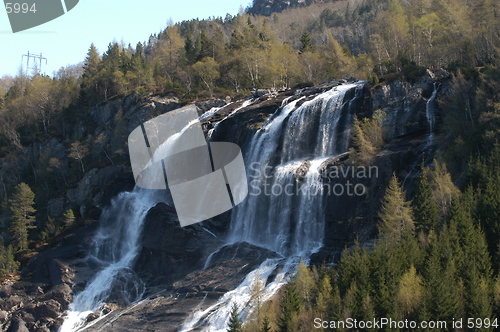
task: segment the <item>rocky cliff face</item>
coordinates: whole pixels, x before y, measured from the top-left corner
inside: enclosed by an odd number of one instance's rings
[[[246,11],[251,14],[256,14],[265,16],[269,16],[274,13],[278,13],[288,8],[297,6],[302,5],[307,5],[311,3],[311,0],[254,0],[252,6],[246,9]]]
[[[224,291],[234,288],[251,269],[259,265],[265,258],[275,256],[272,252],[246,244],[228,247],[212,258],[212,263],[203,270],[208,255],[224,244],[223,239],[228,227],[229,213],[192,227],[180,228],[174,210],[166,205],[160,204],[149,211],[141,238],[141,249],[133,268],[147,284],[150,297],[133,308],[119,309],[95,325],[95,329],[112,327],[124,331],[147,325],[153,329],[162,326],[177,326],[204,297],[208,298],[206,305],[216,300]],[[426,105],[434,90],[434,83],[438,84],[438,101],[448,91],[449,75],[442,71],[428,74],[421,81],[411,84],[397,80],[371,88],[365,86],[362,97],[356,103],[356,112],[360,117],[370,116],[377,108],[387,113],[385,124],[388,142],[376,158],[377,177],[362,179],[346,177],[341,181],[358,181],[368,188],[367,194],[356,198],[332,195],[326,198],[326,222],[324,248],[312,258],[316,263],[330,263],[337,259],[340,251],[356,239],[366,243],[374,237],[378,209],[389,177],[394,171],[408,185],[413,177],[412,168],[424,155],[427,159],[433,154],[427,143]],[[0,303],[0,327],[10,331],[55,331],[61,322],[61,315],[67,308],[73,293],[81,290],[94,272],[95,266],[84,262],[91,239],[97,228],[96,223],[72,233],[61,236],[55,246],[33,257],[23,272],[23,280],[3,285]],[[320,86],[299,88],[272,94],[255,94],[242,101],[229,104],[222,100],[211,100],[197,103],[201,115],[214,107],[222,108],[201,121],[212,141],[227,141],[239,144],[245,152],[252,137],[281,105],[284,99],[293,100],[303,97],[307,99],[345,81],[334,81]],[[51,199],[48,210],[57,215],[69,205],[77,205],[82,216],[98,218],[102,209],[116,193],[133,188],[133,179],[128,165],[123,164],[89,170],[75,188],[68,191],[65,196]],[[130,131],[146,120],[181,106],[177,100],[155,98],[144,100],[126,98],[96,107],[90,111],[100,130],[111,135],[119,113],[125,120],[126,131]],[[327,162],[324,168],[326,175],[332,167],[346,168],[350,165],[346,156]],[[442,116],[437,108],[437,124]],[[57,151],[58,141],[50,142]],[[325,181],[339,181],[326,176]]]

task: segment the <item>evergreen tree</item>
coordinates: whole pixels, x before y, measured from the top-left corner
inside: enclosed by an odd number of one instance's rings
[[[281,300],[281,311],[280,315],[278,319],[278,324],[279,332],[289,332],[294,330],[293,322],[295,318],[299,312],[302,305],[302,302],[299,291],[295,282],[290,282],[285,286],[285,290],[283,296]]]
[[[416,193],[413,202],[413,208],[415,220],[415,224],[417,231],[422,231],[428,234],[431,230],[436,230],[439,219],[438,207],[433,197],[429,182],[426,175],[426,172],[423,171],[420,176],[418,181]]]
[[[373,145],[368,141],[361,127],[361,122],[356,115],[353,121],[352,129],[353,135],[353,148],[350,149],[352,162],[353,164],[368,165],[372,164],[373,157],[375,153],[375,149]]]
[[[34,215],[36,211],[34,207],[34,200],[35,196],[31,189],[24,181],[15,187],[12,197],[9,201],[10,207],[12,214],[10,226],[9,230],[11,234],[12,242],[13,247],[18,250],[23,250],[28,248],[28,230],[34,227],[35,217]]]
[[[413,213],[409,202],[405,200],[405,194],[402,190],[398,180],[395,174],[393,174],[385,193],[381,210],[379,214],[380,222],[378,226],[379,233],[379,237],[388,239],[397,240],[401,239],[404,233],[414,231]]]
[[[239,311],[238,306],[235,302],[233,304],[230,316],[228,328],[227,332],[241,332],[243,331],[242,327],[242,323],[239,317]]]
[[[0,236],[0,277],[3,277],[16,271],[19,267],[19,263],[15,260],[14,253],[12,246],[5,247],[3,241],[3,240]]]
[[[271,332],[271,328],[270,321],[268,317],[265,317],[263,321],[262,327],[261,328],[259,332]]]
[[[451,320],[456,317],[462,317],[464,313],[463,302],[463,283],[461,279],[457,277],[457,271],[456,260],[458,252],[454,248],[454,244],[457,240],[458,234],[451,228],[446,227],[432,246],[428,260],[426,264],[424,281],[425,289],[425,306],[432,319],[441,320]]]
[[[330,317],[331,309],[332,305],[331,302],[333,289],[331,283],[330,277],[326,274],[321,280],[318,289],[318,293],[316,303],[316,311],[319,315],[319,317],[326,319]]]
[[[315,48],[314,47],[310,36],[308,31],[306,30],[304,30],[301,36],[300,41],[302,44],[302,45],[299,52],[302,53],[310,52],[314,52]]]
[[[404,274],[399,282],[399,286],[397,296],[397,301],[400,309],[402,313],[405,318],[417,318],[413,314],[417,311],[422,303],[423,293],[423,285],[422,278],[418,275],[414,266],[412,266],[409,271]]]
[[[185,43],[184,47],[187,63],[189,65],[193,64],[196,62],[197,56],[197,51],[190,32],[188,32],[185,39]]]
[[[214,58],[213,46],[211,41],[208,38],[204,30],[202,30],[199,37],[198,36],[199,44],[199,49],[197,53],[197,61],[200,61],[205,58],[208,57]]]
[[[101,98],[99,89],[98,74],[100,70],[101,59],[97,50],[94,44],[91,44],[90,48],[84,61],[83,70],[83,74],[81,80],[81,98],[82,102],[88,105],[96,104]]]

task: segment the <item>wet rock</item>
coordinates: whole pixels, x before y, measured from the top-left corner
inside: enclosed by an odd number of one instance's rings
[[[201,101],[197,101],[195,104],[199,110],[199,114],[200,116],[204,113],[215,107],[222,107],[226,105],[226,101],[221,99],[212,98],[207,100]]]
[[[205,231],[198,225],[185,227],[181,227],[174,209],[162,203],[150,210],[146,218],[143,229],[143,233],[140,240],[141,248],[134,269],[149,285],[168,284],[183,277],[190,272],[203,266],[204,260],[208,254],[205,252],[215,244],[221,242]]]
[[[88,315],[86,319],[86,323],[89,323],[99,318],[100,318],[101,315],[100,312],[95,312]]]
[[[183,322],[195,311],[212,305],[226,292],[235,288],[242,282],[248,273],[256,268],[267,258],[278,257],[275,253],[265,249],[245,243],[226,245],[213,255],[215,257],[213,263],[206,269],[200,269],[190,273],[173,284],[169,289],[125,308],[116,309],[93,325],[86,328],[88,332],[107,331],[160,331],[171,332],[178,331]]]

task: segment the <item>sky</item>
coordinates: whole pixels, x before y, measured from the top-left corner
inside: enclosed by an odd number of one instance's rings
[[[0,77],[7,75],[15,76],[21,65],[26,69],[26,56],[22,61],[22,56],[28,53],[41,55],[47,59],[47,65],[43,59],[41,72],[51,76],[61,67],[78,63],[84,60],[90,46],[93,42],[101,54],[106,51],[109,43],[113,41],[129,43],[134,47],[139,42],[147,41],[150,35],[159,32],[165,28],[170,18],[174,23],[195,18],[225,17],[227,13],[234,15],[238,14],[239,10],[248,6],[252,0],[186,0],[182,1],[174,0],[80,0],[76,6],[65,14],[51,21],[36,27],[16,33],[12,33],[6,10],[0,9]],[[32,66],[34,59],[30,59],[29,67]]]

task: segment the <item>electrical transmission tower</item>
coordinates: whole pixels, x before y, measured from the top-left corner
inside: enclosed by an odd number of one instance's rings
[[[33,62],[35,66],[36,64],[35,62],[38,58],[39,62],[39,71],[42,72],[42,60],[45,60],[45,64],[47,64],[47,58],[43,57],[41,52],[40,55],[33,54],[28,51],[28,53],[21,56],[23,61],[25,56],[27,59],[27,64],[26,71],[27,69],[28,71],[30,58],[33,58]]]

